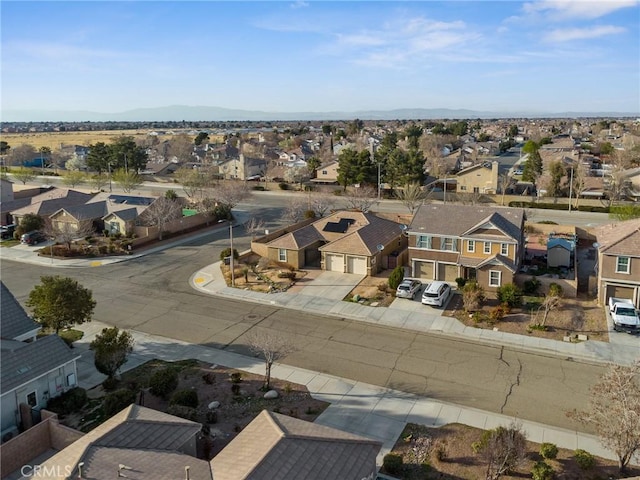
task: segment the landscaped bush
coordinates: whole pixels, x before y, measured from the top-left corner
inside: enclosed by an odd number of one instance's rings
[[[485,299],[484,289],[475,281],[472,281],[465,284],[463,288],[463,304],[465,312],[472,312],[480,309]]]
[[[304,214],[304,218],[307,219],[311,219],[316,218],[316,214],[315,211],[311,210],[306,210]]]
[[[534,277],[532,277],[532,278],[524,282],[524,285],[523,290],[525,295],[535,295],[537,292],[541,284],[539,280]]]
[[[489,313],[489,317],[490,321],[494,323],[500,321],[504,318],[505,314],[504,308],[501,304],[492,308]]]
[[[75,387],[57,397],[49,399],[47,405],[47,409],[53,412],[61,415],[65,415],[81,409],[85,405],[88,400],[86,390],[79,387]]]
[[[466,283],[466,279],[462,277],[459,277],[455,279],[458,289],[462,289]]]
[[[167,413],[171,415],[177,416],[191,421],[197,421],[197,412],[195,408],[175,404],[171,405],[167,408]]]
[[[228,247],[226,248],[220,252],[220,260],[223,261],[228,257],[229,257],[231,253],[231,249]],[[233,253],[233,257],[236,261],[239,257],[238,251],[234,247]]]
[[[278,185],[281,190],[289,190],[289,185],[286,183],[282,182],[278,184]]]
[[[111,391],[115,389],[118,385],[118,380],[114,377],[107,377],[102,383],[102,385],[105,391]]]
[[[550,465],[543,461],[537,461],[532,470],[532,480],[551,480],[554,478],[555,474],[554,470]]]
[[[498,288],[497,293],[497,298],[500,303],[507,303],[511,307],[516,307],[521,305],[522,301],[522,292],[518,286],[512,283],[508,283]]]
[[[266,190],[264,186],[257,185],[259,186],[254,186],[253,185],[252,190],[257,191],[264,191]]]
[[[149,380],[149,386],[152,394],[161,397],[165,397],[178,387],[178,374],[173,368],[165,368],[154,373]]]
[[[279,277],[277,278],[284,278],[294,280],[296,277],[296,272],[294,271],[280,271],[277,276]]]
[[[194,390],[180,390],[175,392],[172,396],[170,401],[170,405],[181,405],[187,407],[197,408],[199,403],[198,398],[197,392]]]
[[[594,456],[588,452],[582,449],[577,449],[574,453],[574,457],[578,465],[581,469],[586,470],[590,469],[594,467],[596,462]]]
[[[553,296],[562,297],[563,295],[563,291],[562,287],[558,284],[554,282],[549,285],[549,296]]]
[[[540,449],[540,454],[543,458],[548,459],[556,459],[558,452],[558,447],[552,443],[546,442],[541,444]]]
[[[136,398],[136,394],[134,391],[127,389],[120,389],[116,391],[108,394],[105,398],[103,404],[104,411],[106,415],[111,416],[119,412],[126,407],[135,402]]]
[[[396,290],[398,286],[402,281],[404,277],[404,268],[402,265],[398,265],[392,272],[389,277],[388,282],[390,289]]]
[[[383,459],[383,469],[388,473],[393,475],[402,473],[403,467],[403,460],[402,456],[396,454],[390,453],[385,455]]]

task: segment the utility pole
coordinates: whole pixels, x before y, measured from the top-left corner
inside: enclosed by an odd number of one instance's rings
[[[574,172],[574,168],[572,165],[571,169],[570,178],[570,182],[569,201],[568,211],[570,214],[572,207],[571,203],[572,197],[573,177]]]
[[[381,196],[381,164],[379,161],[377,164],[378,169],[377,172],[377,178],[378,186],[377,197],[378,201],[380,200]]]
[[[235,283],[234,260],[233,237],[232,227],[233,229],[233,224],[232,220],[229,220],[229,224],[230,246],[231,250],[230,254],[230,258],[231,280],[231,286],[235,288]]]

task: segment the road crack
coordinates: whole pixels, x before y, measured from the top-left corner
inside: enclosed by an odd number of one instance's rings
[[[520,379],[523,367],[521,361],[518,359],[519,368],[516,377],[515,382],[512,382],[507,393],[505,397],[504,403],[502,405],[500,409],[500,414],[504,413],[504,410],[508,402],[509,398],[513,392],[514,387],[520,386]],[[500,359],[509,365],[506,361],[502,359],[502,351]]]

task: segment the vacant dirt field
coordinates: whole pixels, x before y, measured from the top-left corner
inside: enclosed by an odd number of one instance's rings
[[[399,478],[409,480],[427,479],[466,480],[477,480],[485,478],[486,465],[480,455],[473,453],[472,443],[481,440],[482,430],[458,424],[452,424],[437,428],[431,428],[420,425],[408,424],[398,440],[392,452],[402,456],[405,464],[401,472],[393,475]],[[618,474],[617,462],[596,457],[595,467],[585,470],[581,469],[575,460],[573,451],[560,448],[556,459],[545,461],[555,470],[555,480],[587,480],[624,478],[640,474],[640,468],[634,468],[625,475]],[[517,470],[510,475],[501,478],[508,480],[531,478],[531,472],[535,463],[543,459],[539,453],[541,445],[527,441],[527,458]]]

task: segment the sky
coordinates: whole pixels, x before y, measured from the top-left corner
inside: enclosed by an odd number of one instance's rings
[[[173,105],[206,106],[276,112],[308,112],[384,110],[403,108],[461,108],[485,111],[576,112],[593,111],[640,112],[640,4],[638,0],[436,1],[264,1],[256,2],[234,1],[4,1],[0,2],[1,28],[1,110],[78,110],[112,113],[135,109]]]

